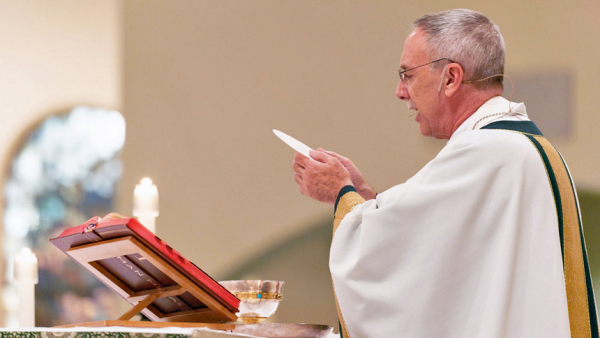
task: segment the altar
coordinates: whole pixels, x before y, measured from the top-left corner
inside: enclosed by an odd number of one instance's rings
[[[297,338],[335,338],[340,336],[338,334],[326,333],[322,330],[320,334],[312,334],[316,332],[309,327],[298,331],[296,327],[296,334],[289,330],[294,330],[294,324],[265,324],[271,326],[271,332],[268,336],[262,335],[258,336],[246,333],[237,332],[234,324],[228,329],[216,329],[196,327],[195,328],[175,327],[154,328],[117,326],[97,327],[44,328],[28,328],[12,329],[0,328],[0,336],[4,337],[19,338],[52,338],[56,337],[67,338],[103,338],[107,337],[128,338],[209,338],[248,337],[269,337],[276,338],[280,337]],[[246,329],[242,328],[241,331],[251,332],[250,328]]]
[[[56,337],[67,338],[84,338],[108,337],[127,338],[163,338],[167,337],[172,338],[216,338],[239,337],[253,337],[243,334],[230,333],[223,331],[214,330],[203,328],[195,328],[197,329],[169,327],[171,328],[143,328],[115,327],[93,328],[78,327],[74,328],[24,328],[11,330],[7,329],[0,329],[0,336],[4,337],[19,338],[52,338]]]

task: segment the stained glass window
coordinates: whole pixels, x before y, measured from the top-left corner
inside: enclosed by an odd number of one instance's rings
[[[6,313],[5,326],[18,326],[18,299],[17,286],[12,280],[14,255],[23,247],[30,247],[37,256],[39,264],[39,282],[36,287],[36,325],[45,327],[83,322],[118,318],[129,306],[116,294],[104,286],[73,260],[49,243],[48,239],[57,236],[65,229],[82,223],[96,215],[102,216],[113,211],[114,193],[122,174],[122,163],[119,156],[125,141],[125,120],[119,112],[89,107],[77,107],[65,114],[50,116],[24,137],[24,141],[14,156],[4,188],[5,206],[3,217],[2,247],[5,259],[5,284],[2,296]]]

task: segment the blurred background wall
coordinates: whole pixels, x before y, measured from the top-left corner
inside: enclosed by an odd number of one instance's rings
[[[50,2],[33,0],[15,1],[1,0],[0,5],[0,157],[0,184],[3,192],[0,196],[2,207],[0,211],[0,244],[7,240],[5,233],[4,211],[6,204],[4,193],[15,155],[20,151],[28,135],[46,118],[57,113],[63,113],[79,105],[86,105],[121,110],[123,91],[122,87],[123,63],[122,45],[123,33],[122,2],[115,0],[98,2],[70,0],[59,0]],[[13,258],[2,244],[2,257],[0,261],[0,279],[2,287],[2,301],[0,307],[0,325],[11,325],[11,308],[4,308],[12,303],[14,308],[15,291],[10,263]],[[95,126],[87,128],[91,138],[99,132]]]
[[[562,132],[547,136],[566,158],[580,191],[589,192],[591,201],[583,214],[596,215],[595,192],[599,191],[600,135],[596,130],[599,120],[600,96],[593,91],[600,86],[599,2],[595,1],[437,1],[401,2],[390,0],[362,1],[201,1],[197,0],[57,1],[0,1],[0,69],[3,99],[0,103],[0,156],[7,159],[20,134],[42,116],[83,103],[121,111],[127,123],[127,139],[123,153],[124,177],[118,189],[116,211],[131,216],[133,187],[145,176],[152,178],[160,192],[160,215],[157,221],[157,234],[216,279],[234,278],[285,279],[285,299],[274,321],[336,324],[327,263],[332,209],[300,195],[290,170],[294,152],[275,137],[270,130],[279,129],[313,146],[333,150],[350,157],[379,192],[408,179],[443,147],[444,142],[420,137],[419,129],[404,104],[395,97],[398,63],[411,21],[425,13],[463,7],[481,11],[500,26],[507,45],[507,74],[515,77],[514,97],[529,102],[518,95],[535,87],[542,74],[546,83],[569,83],[553,94],[571,107],[554,118],[534,110],[531,115],[550,124],[559,117]],[[595,219],[585,224],[593,271],[600,281],[600,261],[595,241],[600,235]]]

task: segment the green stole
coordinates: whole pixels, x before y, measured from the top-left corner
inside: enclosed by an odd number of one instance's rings
[[[572,337],[600,337],[594,296],[591,278],[578,203],[573,183],[562,156],[543,136],[532,121],[497,121],[489,124],[480,129],[497,129],[518,132],[527,137],[536,148],[546,169],[549,181],[554,197],[558,219],[558,228],[563,261],[570,327]]]

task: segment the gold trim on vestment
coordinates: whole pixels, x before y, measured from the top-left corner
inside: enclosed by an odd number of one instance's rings
[[[335,234],[336,231],[344,217],[357,205],[365,202],[365,199],[355,192],[351,191],[342,196],[339,201],[337,207],[336,211],[334,215],[334,224],[333,233]]]
[[[333,232],[334,235],[344,217],[357,205],[365,202],[365,199],[361,197],[358,193],[352,191],[343,195],[338,202],[336,211],[334,215]],[[350,338],[350,336],[340,308],[339,304],[335,290],[335,285],[333,285],[334,292],[334,296],[342,333],[343,338]]]
[[[341,333],[343,338],[350,338],[350,336],[344,319],[343,318],[339,304],[335,290],[335,285],[333,285],[333,291],[338,315],[338,318],[340,322],[340,326],[342,331]],[[332,283],[333,284],[333,280]]]
[[[571,333],[571,337],[591,337],[590,319],[586,278],[579,223],[579,218],[576,200],[569,175],[560,155],[550,143],[545,138],[538,136],[533,137],[538,141],[545,151],[555,176],[558,185],[562,207],[563,229],[563,253],[565,282]]]

